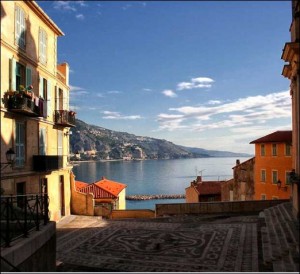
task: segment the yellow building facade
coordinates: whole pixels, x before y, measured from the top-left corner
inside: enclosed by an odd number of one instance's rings
[[[66,215],[70,215],[70,173],[73,167],[68,163],[69,147],[69,128],[75,125],[75,113],[69,110],[69,67],[67,63],[57,65],[57,38],[64,35],[57,25],[48,17],[35,1],[1,1],[1,191],[6,195],[47,193],[49,197],[50,220],[56,221]],[[15,154],[15,159],[12,165],[6,164],[6,154],[11,148]]]

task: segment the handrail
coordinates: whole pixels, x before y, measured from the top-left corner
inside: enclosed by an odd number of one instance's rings
[[[1,236],[0,240],[1,242],[1,246],[10,247],[11,242],[21,237],[28,237],[31,230],[35,229],[36,231],[40,230],[40,225],[42,222],[45,226],[49,221],[49,200],[47,194],[32,194],[28,195],[19,195],[1,196],[0,213]]]

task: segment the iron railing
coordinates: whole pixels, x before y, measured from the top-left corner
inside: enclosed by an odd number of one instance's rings
[[[19,112],[29,116],[43,116],[43,113],[41,113],[41,109],[37,106],[35,105],[34,101],[30,98],[29,98],[22,96],[19,97],[16,95],[9,97],[7,103],[7,108],[11,111],[15,112]]]
[[[62,126],[69,127],[75,127],[75,113],[74,111],[62,110],[55,110],[55,123]]]
[[[63,156],[57,155],[33,155],[33,170],[37,172],[49,172],[55,170],[57,170],[63,168]]]
[[[28,237],[31,230],[39,231],[41,225],[46,225],[49,221],[49,199],[47,194],[31,194],[29,195],[19,195],[1,196],[0,215],[1,232],[1,236],[0,240],[1,246],[10,247],[11,242],[22,237]]]

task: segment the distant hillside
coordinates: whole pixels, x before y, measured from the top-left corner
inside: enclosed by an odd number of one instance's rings
[[[212,151],[199,148],[190,148],[176,145],[169,141],[147,137],[138,136],[124,132],[119,132],[88,124],[80,120],[76,119],[76,127],[71,129],[70,142],[72,153],[79,152],[81,160],[93,159],[97,160],[104,159],[123,159],[127,160],[138,159],[172,159],[189,158],[212,157],[234,157],[251,156],[244,154],[239,154],[228,152],[216,151]]]

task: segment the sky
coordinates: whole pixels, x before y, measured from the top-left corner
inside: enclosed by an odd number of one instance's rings
[[[202,148],[254,154],[254,147],[249,142],[278,130],[291,130],[291,99],[289,91],[289,81],[281,75],[284,62],[280,57],[285,43],[290,41],[291,1],[108,1],[37,1],[40,6],[66,35],[58,38],[58,62],[67,62],[70,67],[70,109],[75,110],[77,118],[87,123],[118,131],[167,140],[179,145]]]

